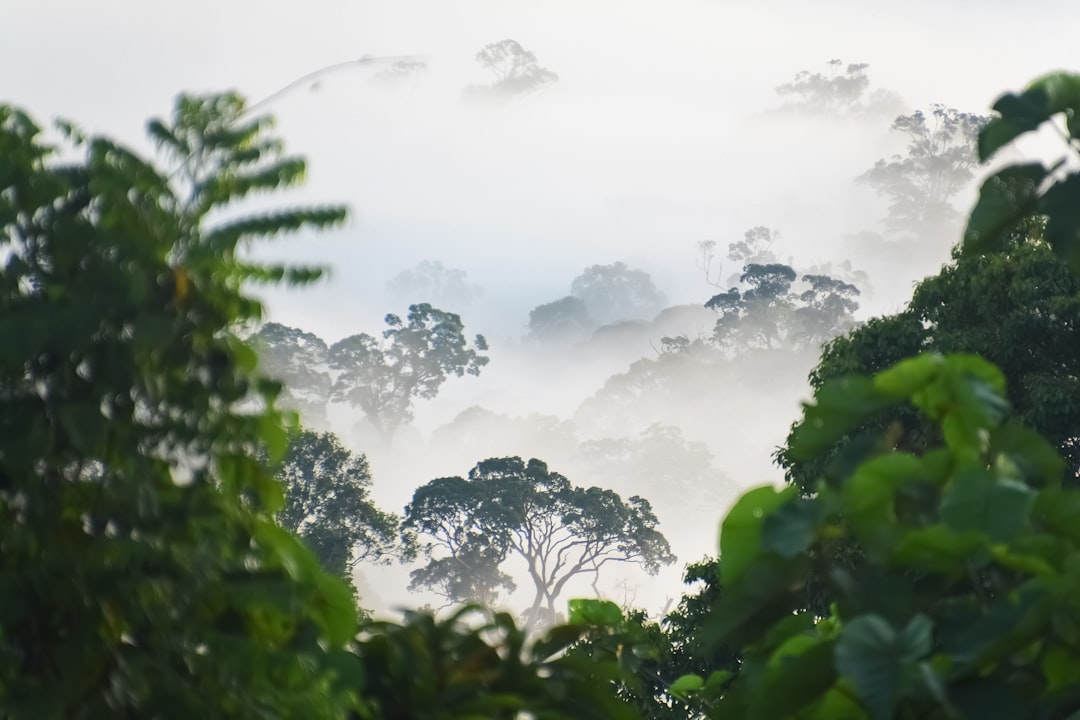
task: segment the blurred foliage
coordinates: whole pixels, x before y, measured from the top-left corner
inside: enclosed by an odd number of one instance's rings
[[[355,657],[342,651],[356,629],[356,611],[347,585],[322,571],[312,553],[271,519],[282,506],[282,489],[258,457],[264,450],[276,460],[286,451],[287,434],[273,402],[281,387],[255,372],[256,357],[233,332],[237,326],[259,320],[262,306],[240,290],[247,281],[303,283],[318,278],[318,270],[253,264],[243,259],[240,246],[286,232],[337,225],[346,217],[342,208],[278,210],[256,215],[239,215],[234,204],[250,195],[296,185],[304,175],[304,162],[284,155],[267,118],[248,118],[238,95],[181,96],[170,120],[150,122],[150,135],[177,168],[170,173],[103,137],[87,137],[70,123],[60,123],[61,147],[46,146],[36,122],[15,108],[0,106],[0,337],[0,671],[0,715],[11,718],[110,717],[343,717],[356,693],[340,683]]]
[[[628,677],[615,654],[587,654],[566,650],[587,636],[610,635],[620,631],[621,613],[612,603],[598,600],[571,600],[569,623],[552,628],[545,634],[529,638],[508,613],[500,613],[469,605],[442,619],[418,612],[408,612],[403,623],[375,622],[365,626],[357,647],[365,668],[365,700],[369,709],[368,717],[389,720],[517,720],[526,716],[549,720],[635,720],[642,717],[632,705],[616,695],[615,688]]]
[[[925,353],[897,364],[871,377],[851,376],[822,384],[793,434],[788,453],[797,460],[813,458],[881,409],[909,401],[939,429],[939,441],[917,453],[884,446],[868,450],[848,474],[818,483],[812,496],[768,486],[746,492],[723,520],[720,539],[720,580],[724,588],[705,633],[740,648],[742,664],[730,685],[710,688],[703,679],[684,681],[711,717],[782,718],[1063,718],[1080,709],[1080,659],[1075,636],[1080,623],[1080,598],[1073,589],[1080,560],[1076,518],[1080,494],[1061,485],[1065,465],[1048,441],[1008,417],[1004,374],[978,356]],[[823,618],[803,610],[802,591],[813,576],[823,578],[831,609]],[[862,555],[854,566],[828,552],[837,537],[857,543]]]
[[[996,172],[982,183],[979,199],[970,216],[964,237],[963,250],[966,254],[985,253],[1007,244],[1016,227],[1035,218],[1045,223],[1044,238],[1057,255],[1067,262],[1074,271],[1080,272],[1080,174],[1076,167],[1080,144],[1080,75],[1058,72],[1039,78],[1021,93],[1006,93],[992,106],[997,114],[981,131],[978,138],[978,158],[985,163],[1001,149],[1023,135],[1047,126],[1055,131],[1067,148],[1067,154],[1052,164],[1034,163],[1012,164]]]

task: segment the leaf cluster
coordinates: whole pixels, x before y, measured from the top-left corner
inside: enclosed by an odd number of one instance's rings
[[[1064,466],[1049,442],[1007,418],[1003,373],[976,356],[924,354],[902,362],[870,378],[854,376],[823,385],[793,435],[791,453],[800,459],[814,456],[882,407],[908,401],[939,427],[941,442],[920,453],[869,450],[851,472],[837,482],[822,482],[811,497],[763,486],[742,496],[724,520],[720,538],[722,596],[713,608],[712,637],[741,646],[743,662],[731,686],[695,689],[714,717],[893,718],[1061,718],[1080,708],[1077,595],[1073,591],[1079,548],[1075,527],[1076,492],[1060,485]],[[813,574],[826,578],[831,610],[824,618],[802,610],[800,594]],[[837,540],[855,540],[864,555],[853,565],[829,552]]]

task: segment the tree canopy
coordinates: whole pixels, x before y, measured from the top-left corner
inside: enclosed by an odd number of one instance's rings
[[[412,419],[412,405],[415,398],[433,399],[448,376],[478,375],[490,359],[481,352],[488,350],[483,335],[476,335],[471,348],[463,332],[464,327],[458,315],[440,310],[426,303],[410,305],[406,323],[398,315],[388,314],[385,319],[388,329],[383,332],[381,341],[367,334],[358,334],[339,341],[329,348],[329,365],[339,373],[334,383],[332,397],[360,408],[383,438],[389,441],[400,425]]]
[[[387,563],[409,550],[399,546],[399,518],[376,507],[370,496],[372,479],[367,459],[346,449],[334,434],[300,430],[292,435],[286,455],[274,473],[283,484],[285,501],[275,517],[282,526],[300,537],[311,547],[323,568],[350,583],[352,570],[360,562]]]
[[[490,359],[481,353],[488,349],[483,335],[476,335],[470,346],[460,316],[422,303],[409,306],[407,322],[392,313],[384,318],[388,327],[379,338],[363,333],[347,337],[329,346],[314,334],[268,322],[254,337],[264,368],[284,381],[286,402],[300,409],[305,420],[316,427],[324,427],[327,403],[339,400],[360,408],[383,441],[389,442],[401,425],[412,419],[413,404],[417,398],[433,399],[449,376],[477,376]]]
[[[452,595],[462,590],[492,594],[501,586],[508,589],[507,577],[499,568],[512,554],[525,562],[534,596],[526,616],[529,625],[555,618],[555,603],[569,580],[579,576],[592,576],[594,584],[603,566],[614,562],[635,563],[651,574],[675,560],[664,537],[656,529],[657,521],[647,500],[635,495],[625,501],[615,492],[595,487],[583,488],[572,485],[567,478],[549,470],[544,462],[513,457],[488,459],[477,464],[466,477],[438,478],[417,489],[405,511],[405,527],[422,535],[422,546],[431,563],[413,574],[415,585],[435,589],[458,601],[477,600],[477,595]]]

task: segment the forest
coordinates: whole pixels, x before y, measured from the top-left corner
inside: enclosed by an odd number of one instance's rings
[[[59,118],[46,124],[12,103],[0,106],[0,718],[80,718],[643,719],[1080,718],[1080,75],[1055,71],[999,95],[978,113],[932,103],[916,109],[872,81],[867,64],[832,60],[778,85],[759,122],[884,133],[895,153],[868,157],[851,182],[883,212],[844,242],[873,250],[824,260],[768,224],[686,247],[685,275],[672,302],[668,270],[654,274],[630,253],[580,267],[510,325],[490,321],[502,299],[454,264],[430,256],[386,276],[379,308],[354,313],[344,337],[276,314],[281,298],[311,291],[338,269],[267,249],[347,229],[353,209],[294,194],[309,179],[306,160],[288,153],[268,102],[229,92],[179,94],[170,114],[147,122],[148,151]],[[458,88],[458,102],[497,113],[540,98],[563,80],[535,52],[510,38],[481,46],[473,59],[488,81]],[[367,57],[373,88],[394,95],[427,72],[422,56]]]

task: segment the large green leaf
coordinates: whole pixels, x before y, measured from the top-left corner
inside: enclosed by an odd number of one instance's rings
[[[1020,94],[1008,93],[999,98],[993,108],[1000,116],[991,120],[980,132],[978,143],[979,160],[985,163],[997,150],[1013,141],[1018,136],[1036,129],[1056,114],[1069,111],[1074,118],[1080,108],[1080,75],[1059,72],[1047,75],[1033,82]]]
[[[852,682],[862,702],[875,720],[890,720],[894,715],[894,710],[918,661],[930,652],[932,644],[932,623],[926,616],[916,615],[899,633],[882,617],[872,614],[858,617],[844,625],[835,647],[835,661],[837,670]]]
[[[832,641],[823,641],[805,636],[798,636],[798,640],[805,640],[796,652],[791,652],[791,643],[787,643],[776,651],[764,678],[755,690],[747,716],[748,720],[772,720],[791,716],[826,693],[835,683],[838,676],[834,661],[834,649]]]
[[[618,605],[608,600],[584,598],[586,599],[572,599],[568,601],[569,619],[569,624],[580,624],[607,627],[617,627],[623,620],[622,611]]]
[[[1039,163],[1010,166],[992,175],[983,182],[977,204],[971,212],[963,238],[963,251],[967,253],[982,254],[998,248],[1002,236],[1022,219],[1036,210],[1039,188],[1048,175],[1047,170]]]
[[[974,468],[961,472],[945,490],[941,503],[941,518],[947,526],[959,532],[976,531],[984,534],[993,542],[1006,542],[1030,524],[1030,518],[1036,495],[1032,489],[1022,483],[1012,480],[1000,478],[985,470]]]
[[[772,486],[765,486],[746,492],[735,504],[722,521],[720,537],[720,559],[721,581],[726,587],[738,581],[746,568],[755,561],[761,552],[763,527],[768,514],[785,503],[793,500],[796,494],[792,487],[779,492]]]

